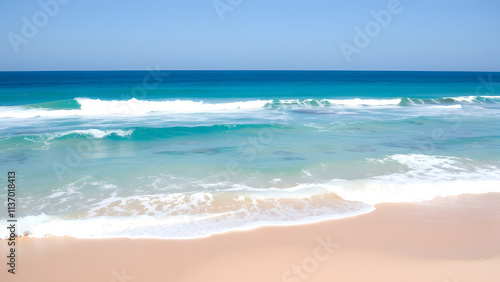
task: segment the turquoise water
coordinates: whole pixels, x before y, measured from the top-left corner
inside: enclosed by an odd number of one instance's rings
[[[65,235],[84,238],[122,237],[163,238],[194,238],[227,231],[253,228],[258,226],[297,224],[370,212],[376,203],[424,201],[439,196],[500,191],[500,95],[500,73],[443,72],[240,71],[124,71],[120,72],[0,72],[0,170],[6,183],[7,171],[17,171],[19,234],[38,237]],[[7,238],[7,231],[0,231],[0,237]],[[0,195],[0,200],[6,203],[6,195]]]

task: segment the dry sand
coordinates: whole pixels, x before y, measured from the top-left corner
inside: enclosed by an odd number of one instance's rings
[[[134,281],[230,281],[234,282],[255,281],[360,281],[367,282],[390,281],[405,282],[414,281],[459,282],[500,281],[500,192],[480,195],[468,195],[436,199],[428,202],[405,204],[380,204],[374,212],[353,217],[297,226],[261,228],[249,231],[227,233],[200,239],[179,240],[125,239],[99,239],[89,240],[57,237],[53,238],[19,238],[18,243],[16,275],[8,274],[5,263],[0,274],[0,281],[54,281],[77,282],[113,281],[117,282]],[[4,258],[7,253],[7,241],[0,241],[0,253]]]

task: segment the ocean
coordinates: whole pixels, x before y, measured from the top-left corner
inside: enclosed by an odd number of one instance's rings
[[[500,192],[500,73],[470,72],[302,71],[161,71],[152,68],[142,71],[0,72],[0,172],[4,187],[8,186],[7,173],[14,170],[16,177],[16,201],[17,235],[34,237],[69,236],[80,238],[135,238],[186,239],[203,237],[223,232],[275,225],[293,225],[346,217],[373,211],[377,203],[426,201],[434,198],[473,193]],[[7,204],[7,189],[2,190],[0,201]],[[4,228],[0,232],[0,238],[8,238],[10,231]],[[9,219],[6,207],[0,217],[5,222]]]

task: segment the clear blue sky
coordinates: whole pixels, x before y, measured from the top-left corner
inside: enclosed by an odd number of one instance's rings
[[[400,13],[392,14],[390,21],[373,28],[369,43],[357,48],[354,41],[356,27],[364,30],[374,18],[370,11],[387,10],[389,0],[221,0],[217,1],[209,0],[66,0],[67,4],[58,4],[58,11],[50,15],[40,6],[39,1],[23,0],[2,0],[0,4],[0,70],[94,70],[145,69],[147,65],[158,66],[162,69],[304,69],[333,70],[459,70],[500,71],[500,2],[496,0],[400,0]],[[343,42],[358,49],[358,53],[352,53],[349,63],[340,46]],[[232,10],[222,13],[223,21],[214,7],[214,2],[232,6]],[[36,28],[35,22],[40,26],[35,33],[25,26],[33,24]],[[43,4],[57,0],[41,0]],[[30,24],[23,22],[23,16]]]

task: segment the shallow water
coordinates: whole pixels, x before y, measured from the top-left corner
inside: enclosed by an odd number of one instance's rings
[[[287,225],[348,216],[371,211],[375,203],[421,201],[440,196],[500,191],[500,102],[498,73],[436,72],[393,72],[173,71],[165,72],[0,72],[0,171],[5,175],[13,169],[17,175],[19,235],[41,236],[64,235],[87,238],[122,237],[165,238],[194,238],[227,231],[267,225]],[[1,229],[0,237],[7,238],[7,232]],[[0,200],[7,201],[4,193]]]

